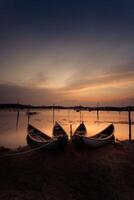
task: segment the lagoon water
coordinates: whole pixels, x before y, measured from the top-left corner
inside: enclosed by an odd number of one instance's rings
[[[128,139],[129,130],[128,123],[128,113],[126,112],[102,112],[104,111],[99,112],[99,120],[97,120],[97,115],[95,111],[90,112],[88,111],[82,111],[81,113],[81,117],[85,124],[87,128],[89,136],[93,135],[99,132],[109,125],[111,123],[113,123],[115,127],[115,137],[119,139],[119,140],[123,140]],[[26,111],[21,111],[19,117],[18,129],[16,131],[16,123],[17,113],[14,111],[0,111],[0,146],[3,146],[11,148],[15,148],[26,145],[27,125],[28,120],[27,118]],[[37,110],[38,113],[30,117],[30,123],[42,131],[46,133],[51,136],[52,135],[53,121],[53,117],[52,110]],[[74,132],[80,122],[80,112],[77,112],[73,110],[55,110],[55,120],[59,122],[63,127],[68,134],[69,136],[70,134],[70,124],[72,124],[73,133]],[[134,140],[134,112],[131,113],[132,125],[132,137]]]

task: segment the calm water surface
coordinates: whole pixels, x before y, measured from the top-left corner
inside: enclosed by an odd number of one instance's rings
[[[17,113],[14,111],[0,111],[0,146],[3,146],[11,148],[17,148],[17,147],[26,145],[27,125],[27,116],[25,111],[20,112],[18,128],[16,131],[16,123]],[[115,137],[121,140],[128,139],[128,123],[127,125],[128,117],[128,113],[126,112],[100,112],[99,115],[99,121],[97,121],[97,117],[96,112],[94,112],[82,111],[81,115],[83,120],[84,121],[88,131],[89,136],[93,135],[102,130],[106,127],[111,123],[113,123],[115,127]],[[80,113],[72,110],[58,110],[56,111],[55,112],[55,120],[57,120],[61,124],[68,134],[69,136],[70,134],[70,123],[72,123],[73,131],[74,132],[80,122]],[[30,116],[30,123],[35,126],[42,131],[46,133],[51,136],[52,134],[53,120],[52,111],[43,111],[39,110],[38,114]],[[134,140],[134,125],[132,125],[132,137]],[[131,116],[133,123],[134,121],[134,113],[132,113]]]

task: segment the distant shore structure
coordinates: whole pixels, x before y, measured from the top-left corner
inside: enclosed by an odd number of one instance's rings
[[[121,106],[123,107],[107,106],[91,106],[93,107],[89,106],[68,106],[52,105],[41,105],[37,106],[24,104],[0,104],[0,109],[6,109],[4,110],[8,109],[9,111],[9,109],[13,110],[14,108],[14,110],[18,109],[23,110],[30,108],[31,109],[63,109],[63,110],[65,109],[74,110],[78,112],[81,111],[90,111],[88,112],[93,111],[119,111],[117,112],[126,111],[132,111],[133,113],[134,109],[134,106],[123,106],[125,107]]]

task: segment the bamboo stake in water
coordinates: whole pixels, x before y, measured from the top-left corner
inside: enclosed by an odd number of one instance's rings
[[[84,115],[82,111],[81,116],[81,121],[84,122]]]
[[[17,110],[17,114],[16,127],[16,131],[18,129],[19,119],[19,114],[20,116],[19,111],[19,107]]]
[[[80,124],[81,122],[81,109],[80,111]]]
[[[16,131],[18,129],[19,119],[19,114],[20,116],[19,110],[20,112],[19,107],[19,99],[17,102],[18,109],[17,107],[17,113],[16,126]]]
[[[97,103],[97,121],[99,121],[99,103]]]
[[[70,124],[70,138],[72,138],[72,124]]]
[[[129,141],[131,141],[131,108],[129,106],[128,110],[128,114],[129,126]]]
[[[28,114],[28,125],[30,121],[30,116],[28,112],[27,116]]]
[[[54,104],[53,106],[53,125],[54,127],[55,119],[55,115]]]

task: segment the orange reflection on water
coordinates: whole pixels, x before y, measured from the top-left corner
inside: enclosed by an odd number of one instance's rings
[[[115,127],[115,137],[121,140],[129,139],[128,138],[128,126],[127,122],[128,120],[128,116],[127,112],[100,112],[99,115],[99,120],[98,122],[96,112],[82,111],[81,114],[81,118],[84,122],[87,128],[88,133],[88,137],[89,136],[93,135],[99,132],[105,128],[111,123],[113,123]],[[0,127],[0,146],[4,146],[12,148],[16,148],[17,147],[26,145],[27,125],[27,117],[25,112],[20,113],[18,130],[16,130],[16,119],[17,113],[12,111],[13,112],[9,111],[3,112],[4,111],[0,112],[0,118],[1,122]],[[56,110],[55,113],[55,120],[59,122],[63,127],[68,134],[69,136],[70,134],[70,124],[72,124],[73,132],[74,132],[80,122],[80,112],[78,112],[71,110]],[[31,124],[47,134],[51,136],[52,136],[53,120],[52,112],[51,110],[47,111],[43,111],[39,110],[37,114],[30,117],[30,122]],[[134,127],[132,124],[132,137],[134,140]],[[132,121],[134,121],[134,115],[132,112]]]

